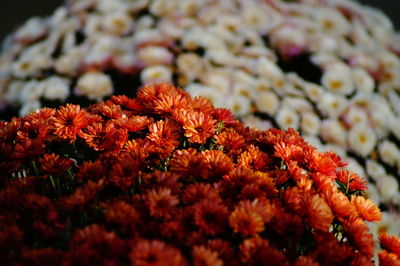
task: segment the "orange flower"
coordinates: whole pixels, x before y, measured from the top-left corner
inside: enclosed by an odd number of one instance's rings
[[[334,186],[329,189],[326,189],[323,193],[323,195],[325,199],[331,208],[332,210],[338,217],[343,218],[347,218],[353,215],[357,215],[357,212],[355,207],[350,201],[346,195],[339,191],[338,190],[338,189]]]
[[[219,258],[224,261],[224,265],[238,265],[239,263],[240,262],[234,260],[234,251],[231,245],[228,241],[226,241],[219,239],[213,239],[208,241],[206,247],[213,252],[215,252],[218,254],[218,258]]]
[[[223,262],[218,258],[218,253],[206,248],[203,246],[195,246],[193,249],[192,253],[193,257],[193,265],[196,266],[222,266]]]
[[[129,256],[131,264],[137,266],[183,266],[187,265],[184,259],[179,250],[171,246],[170,246],[159,240],[152,240],[140,239],[133,244],[132,250]]]
[[[387,250],[395,254],[399,257],[400,257],[400,238],[399,238],[394,235],[390,236],[386,233],[382,234],[379,237],[380,244],[382,248]]]
[[[122,155],[119,161],[112,165],[112,169],[108,181],[117,187],[122,189],[126,189],[130,187],[138,182],[137,180],[143,159],[141,154],[136,151],[128,153]]]
[[[376,222],[380,221],[382,217],[382,213],[381,213],[379,208],[369,199],[367,199],[362,196],[358,196],[352,195],[351,198],[351,202],[355,207],[356,208],[359,215],[365,220],[371,222]]]
[[[108,104],[104,102],[100,102],[89,107],[86,109],[93,114],[98,115],[104,118],[106,121],[110,119],[117,119],[121,118],[123,114],[121,106],[114,104],[110,102]]]
[[[123,232],[129,232],[131,229],[134,233],[134,227],[140,216],[133,206],[121,200],[107,206],[105,217],[107,222],[108,223],[117,225],[119,230]]]
[[[148,192],[144,197],[145,203],[149,209],[151,216],[158,218],[163,218],[168,219],[172,217],[174,207],[179,203],[179,199],[175,195],[171,195],[171,190],[168,188],[160,188],[154,191],[154,189]]]
[[[150,133],[146,137],[151,143],[157,147],[156,151],[164,155],[168,155],[178,146],[180,134],[179,133],[179,126],[171,120],[167,119],[165,120],[160,120],[156,122],[149,125],[149,129]]]
[[[185,190],[184,194],[182,198],[185,203],[188,204],[193,204],[200,201],[205,199],[217,202],[220,202],[221,200],[217,190],[209,184],[207,183],[197,183],[189,185],[188,185]]]
[[[105,174],[106,169],[105,168],[102,164],[102,163],[98,161],[94,162],[86,161],[80,166],[79,171],[76,176],[76,179],[80,182],[84,183],[88,181],[88,180],[97,181],[102,178]]]
[[[267,170],[270,166],[272,164],[271,159],[265,152],[259,151],[261,150],[257,147],[253,145],[249,145],[247,149],[247,151],[245,151],[239,155],[238,160],[238,166],[262,171],[263,170]]]
[[[234,165],[231,158],[230,158],[225,154],[221,151],[217,150],[207,150],[200,153],[200,154],[204,167],[204,172],[202,176],[204,179],[213,180],[219,180],[225,175],[229,173],[234,169]]]
[[[189,104],[190,100],[191,99],[186,96],[187,95],[177,94],[171,94],[161,93],[161,94],[157,96],[153,103],[154,106],[153,106],[155,113],[162,114],[170,115],[174,113],[175,111],[184,108],[188,108],[186,107],[191,105]]]
[[[50,123],[55,135],[62,139],[69,141],[71,144],[76,138],[77,134],[80,134],[81,130],[88,125],[88,114],[85,110],[81,110],[80,106],[78,105],[67,104],[66,106],[62,106],[56,112],[54,116],[51,120]]]
[[[346,185],[348,184],[349,189],[352,190],[367,190],[367,182],[356,174],[348,170],[342,170],[339,170],[337,174],[337,180],[341,182]]]
[[[244,147],[245,143],[245,141],[244,137],[237,133],[234,129],[230,128],[226,130],[225,130],[215,137],[216,143],[224,147],[224,150],[236,152],[237,151]]]
[[[140,131],[148,127],[148,125],[152,123],[153,121],[154,120],[145,116],[134,116],[130,117],[122,116],[121,118],[113,120],[112,121],[117,128],[125,129],[129,132],[135,132]]]
[[[320,265],[311,258],[312,257],[305,256],[301,256],[295,261],[294,266],[317,266]]]
[[[382,266],[400,266],[400,257],[393,253],[391,253],[385,250],[381,251],[378,255],[379,257],[379,265]]]
[[[86,184],[81,187],[76,189],[73,194],[67,196],[62,199],[61,204],[63,208],[68,211],[75,210],[81,210],[85,208],[87,204],[88,204],[93,200],[96,198],[97,193],[103,189],[103,181],[101,180],[97,183],[93,182],[89,180]]]
[[[137,99],[131,99],[124,95],[119,95],[117,96],[112,96],[110,100],[112,102],[121,106],[122,108],[130,110],[139,111],[143,108],[140,103]]]
[[[39,158],[39,162],[43,171],[50,175],[54,175],[63,173],[67,170],[72,166],[73,162],[71,159],[63,158],[53,153],[49,154],[45,154],[40,160]]]
[[[278,250],[273,247],[269,244],[268,240],[257,237],[253,237],[255,238],[250,238],[243,241],[240,245],[240,259],[243,264],[251,266],[266,265],[289,265],[284,255]]]
[[[373,235],[369,233],[369,229],[367,225],[363,221],[362,219],[355,216],[351,216],[349,220],[343,222],[344,229],[349,240],[360,252],[368,258],[372,258],[374,249],[374,244]]]
[[[177,120],[181,122],[183,126],[184,131],[184,135],[188,138],[189,142],[193,143],[197,143],[201,144],[206,142],[208,138],[212,136],[216,130],[217,121],[213,119],[210,115],[205,115],[201,112],[197,111],[188,111],[180,109],[182,110],[177,115]]]
[[[213,114],[214,119],[218,121],[218,122],[222,122],[225,125],[232,125],[237,123],[238,122],[235,118],[234,114],[229,109],[223,108],[215,108]]]
[[[329,206],[324,199],[317,194],[311,195],[313,194],[306,194],[303,199],[304,209],[305,214],[308,221],[311,227],[324,232],[328,232],[329,228],[332,223],[334,216]]]
[[[204,168],[204,164],[201,158],[199,153],[194,149],[190,148],[186,150],[179,150],[175,151],[172,159],[169,164],[171,171],[175,172],[181,177],[187,180],[194,178],[203,176]]]
[[[214,108],[213,104],[206,98],[199,96],[195,97],[194,97],[191,102],[191,108],[195,111],[201,112],[205,115],[212,115],[215,109]]]
[[[127,130],[123,129],[117,129],[111,121],[106,123],[95,123],[83,130],[82,137],[90,147],[97,151],[108,150],[120,150],[126,142],[128,138],[128,134]]]
[[[264,221],[261,213],[260,212],[260,208],[256,205],[257,201],[250,203],[249,201],[245,201],[239,203],[229,217],[229,223],[235,233],[241,233],[241,235],[245,237],[248,236],[254,236],[261,232],[265,229],[264,225]]]
[[[221,233],[225,231],[227,224],[227,219],[229,212],[226,206],[217,201],[213,200],[207,200],[203,200],[193,206],[194,218],[194,224],[198,226],[203,233],[211,235],[216,235]]]

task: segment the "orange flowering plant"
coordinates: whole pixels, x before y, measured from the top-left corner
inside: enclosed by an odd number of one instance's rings
[[[283,131],[276,129],[261,131],[247,127],[235,119],[228,109],[214,108],[208,100],[200,97],[192,98],[185,92],[168,84],[152,84],[139,89],[134,99],[123,96],[113,96],[110,100],[92,105],[86,109],[70,104],[54,109],[46,108],[23,117],[0,123],[0,256],[5,264],[54,265],[91,265],[96,264],[119,265],[255,265],[373,265],[374,241],[365,222],[379,221],[381,217],[380,209],[362,195],[367,188],[364,179],[342,168],[346,165],[337,155],[329,152],[322,153],[306,143],[294,130]],[[385,249],[378,254],[382,265],[393,265],[400,262],[400,239],[381,234],[381,245]]]

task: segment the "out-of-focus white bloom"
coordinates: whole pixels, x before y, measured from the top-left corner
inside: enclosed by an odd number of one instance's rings
[[[173,55],[172,54],[167,48],[158,46],[147,46],[143,48],[142,48],[137,51],[137,57],[141,62],[143,65],[148,66],[160,64],[170,64],[173,59]]]
[[[366,169],[369,176],[376,181],[379,177],[386,175],[386,171],[384,167],[380,164],[374,160],[370,159],[369,158],[366,162]]]
[[[204,64],[202,58],[200,58],[197,54],[193,53],[186,53],[178,56],[177,61],[177,65],[179,69],[180,72],[182,73],[191,81],[198,77],[203,70],[204,68]]]
[[[192,83],[185,87],[185,89],[192,97],[201,96],[208,99],[209,100],[217,107],[223,107],[224,104],[227,105],[224,102],[226,97],[225,95],[220,92],[222,91],[217,90],[214,88],[200,84],[196,83]]]
[[[33,41],[39,38],[45,34],[47,30],[48,26],[46,22],[46,20],[36,17],[30,19],[20,28],[19,28],[15,34],[15,38],[23,42],[27,41],[28,42]]]
[[[324,73],[321,81],[324,87],[326,87],[330,92],[337,93],[347,95],[351,94],[353,92],[354,88],[353,80],[351,76],[351,71],[346,65],[342,64],[337,64],[327,69]]]
[[[323,140],[330,143],[333,143],[345,146],[346,143],[347,133],[345,129],[338,120],[332,119],[326,119],[328,120],[323,120],[320,127],[320,133]]]
[[[230,71],[226,71],[213,69],[208,69],[210,70],[204,73],[200,76],[200,80],[207,86],[214,88],[219,91],[223,94],[227,96],[230,91],[231,87],[231,76]]]
[[[346,113],[344,117],[345,123],[349,125],[351,127],[357,124],[367,124],[368,122],[368,117],[366,112],[365,109],[362,108],[357,106],[350,106]]]
[[[400,116],[400,98],[399,94],[393,91],[391,91],[388,93],[388,97],[391,104],[392,109],[394,110],[397,116]]]
[[[40,104],[39,100],[30,100],[32,101],[24,102],[24,103],[19,111],[19,115],[22,116],[24,116],[30,113],[34,112],[39,109],[41,108],[41,104]]]
[[[245,83],[235,83],[233,84],[232,93],[235,95],[240,95],[250,99],[250,100],[255,97],[254,90],[254,83],[247,84]]]
[[[110,95],[113,91],[113,85],[111,80],[109,76],[100,72],[90,71],[92,72],[87,72],[82,76],[80,77],[78,81],[75,89],[75,93],[80,96],[81,95],[87,96],[90,99],[99,101],[103,99],[103,97]]]
[[[273,126],[268,120],[263,120],[253,115],[249,115],[247,116],[246,116],[242,119],[245,124],[251,127],[254,127],[261,130],[267,130],[274,127]]]
[[[400,139],[400,118],[395,117],[393,118],[392,118],[389,124],[390,129],[393,134],[399,139]]]
[[[323,149],[325,150],[323,151],[330,151],[335,153],[341,157],[343,161],[348,161],[348,160],[347,154],[344,148],[340,145],[328,143],[329,144],[325,144]]]
[[[170,1],[158,0],[154,0],[150,5],[150,12],[155,15],[166,15],[170,13],[174,10],[177,9],[177,1]]]
[[[310,83],[306,83],[303,88],[305,91],[309,99],[315,103],[318,103],[324,96],[324,89],[321,87],[317,85]]]
[[[276,115],[276,121],[280,128],[286,129],[291,128],[298,130],[300,121],[299,115],[292,109],[291,108],[286,106],[282,106]]]
[[[369,229],[370,227],[370,232],[373,234],[375,239],[378,239],[379,235],[386,232],[390,235],[395,235],[397,236],[400,232],[400,227],[397,223],[397,222],[400,218],[397,213],[391,212],[383,212],[382,215],[382,220],[378,223],[368,223]]]
[[[323,145],[318,137],[310,135],[304,135],[303,137],[306,142],[314,147],[319,150],[323,150],[325,149],[324,145]]]
[[[261,91],[263,92],[259,92],[255,98],[255,102],[257,110],[260,112],[265,113],[272,116],[276,113],[279,107],[280,103],[279,104],[279,99],[276,94],[271,91]]]
[[[379,144],[378,147],[379,154],[382,161],[392,166],[396,165],[396,162],[400,161],[400,151],[396,144],[390,141],[386,140],[385,140]]]
[[[283,98],[282,103],[284,105],[289,106],[294,110],[301,113],[304,112],[310,112],[314,111],[312,106],[308,101],[301,97],[294,97],[288,96]]]
[[[371,104],[370,112],[370,116],[372,123],[372,125],[378,137],[385,137],[387,134],[389,130],[389,124],[394,116],[391,110],[390,109],[390,105],[389,103],[386,99],[382,97],[376,96]]]
[[[366,198],[370,199],[376,206],[379,206],[380,202],[380,196],[378,191],[375,185],[370,183],[368,185],[368,190],[365,191],[365,194]]]
[[[333,9],[329,9],[327,8],[325,9],[321,9],[317,11],[319,12],[315,12],[311,13],[314,15],[316,21],[321,28],[322,32],[329,32],[330,34],[339,35],[344,35],[349,31],[350,27],[349,23],[343,15],[337,11]]]
[[[348,106],[348,101],[345,97],[331,93],[325,93],[320,102],[318,105],[318,107],[323,113],[331,118],[336,118],[340,116]]]
[[[172,80],[172,75],[171,70],[167,67],[163,65],[154,65],[156,66],[151,66],[144,69],[141,73],[141,81],[145,84],[151,82],[161,83],[164,82],[171,82]]]
[[[7,102],[14,104],[18,103],[19,99],[19,96],[23,87],[25,83],[22,81],[16,80],[12,82],[11,82],[6,89],[5,94],[4,92],[4,97]]]
[[[62,56],[55,61],[55,67],[56,69],[59,73],[68,75],[72,76],[76,74],[84,56],[85,50],[83,47],[78,47],[80,48],[76,48],[72,49]]]
[[[69,79],[57,77],[58,76],[53,76],[49,78],[40,82],[41,84],[44,88],[44,97],[50,100],[59,100],[64,101],[69,95],[70,91],[69,87],[70,83]]]
[[[393,197],[399,192],[399,185],[397,180],[391,175],[383,175],[385,176],[380,176],[377,180],[377,188],[380,194],[382,199],[386,202],[390,202]]]
[[[304,37],[306,36],[302,28],[287,24],[285,26],[284,24],[279,27],[275,29],[271,33],[270,40],[273,46],[277,48],[285,56],[295,56],[299,54],[303,51],[307,45],[307,39]]]
[[[239,115],[239,116],[248,114],[250,111],[250,100],[246,97],[239,95],[233,95],[227,100],[226,107],[233,111],[234,114]]]
[[[132,25],[132,20],[129,15],[125,12],[121,10],[107,14],[102,20],[102,27],[104,31],[112,34],[120,35],[124,35],[128,33],[131,29]]]
[[[301,114],[301,132],[307,135],[316,135],[319,133],[320,127],[320,123],[321,125],[320,119],[315,113],[311,112],[305,112]]]
[[[354,151],[361,156],[365,157],[370,154],[373,149],[375,146],[377,139],[375,134],[373,130],[369,127],[365,125],[360,124],[351,128],[349,132],[348,133],[348,144],[353,151]]]
[[[37,100],[42,96],[44,92],[44,88],[39,81],[35,80],[28,81],[30,82],[25,83],[21,89],[19,96],[19,101],[23,103],[31,101]]]
[[[276,66],[278,65],[271,61],[266,58],[261,58],[258,60],[257,71],[258,75],[263,78],[272,81],[273,86],[279,88],[277,89],[281,89],[284,85],[284,76],[282,70]]]

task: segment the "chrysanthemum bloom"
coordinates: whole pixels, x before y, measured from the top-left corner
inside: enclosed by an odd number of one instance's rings
[[[332,150],[349,162],[349,169],[370,180],[370,187],[377,185],[374,181],[388,175],[398,179],[400,166],[400,57],[400,40],[389,20],[383,13],[354,1],[326,0],[290,1],[278,0],[220,1],[172,0],[166,5],[163,0],[150,0],[131,3],[121,0],[66,0],[66,4],[46,18],[31,18],[4,41],[4,50],[0,57],[0,119],[6,119],[18,113],[24,115],[43,106],[56,106],[64,102],[84,105],[109,97],[110,93],[134,95],[136,87],[152,82],[173,81],[194,96],[202,95],[219,107],[229,108],[247,124],[263,129],[279,126],[284,129],[291,127],[298,131],[312,144],[322,150]],[[203,143],[217,126],[206,110],[208,100],[204,100],[181,120],[190,142]],[[154,113],[174,114],[187,104],[184,96],[167,94],[151,103],[156,106]],[[378,189],[376,203],[396,212],[400,207],[399,189],[389,195]],[[73,140],[84,120],[76,117],[76,126],[66,125],[58,132],[65,140]],[[20,150],[40,150],[40,142],[21,143]],[[124,102],[122,98],[113,100],[131,110],[136,110],[136,102]],[[377,173],[367,166],[372,163],[380,165],[383,171]],[[157,93],[146,96],[150,101]],[[205,114],[204,118],[199,115],[198,109]],[[168,84],[161,91],[168,90]]]
[[[153,84],[139,89],[136,100],[116,95],[107,101],[93,105],[86,109],[70,105],[54,109],[47,109],[0,124],[0,144],[2,157],[0,187],[0,256],[5,264],[27,264],[34,265],[46,263],[73,265],[111,264],[116,265],[307,265],[312,264],[373,265],[374,241],[365,221],[378,221],[381,216],[380,209],[362,195],[367,183],[353,173],[342,168],[346,165],[338,156],[330,152],[321,152],[311,146],[293,129],[285,131],[274,129],[263,131],[248,127],[233,118],[229,110],[215,108],[205,99],[191,97],[182,90],[166,84]],[[180,108],[181,113],[197,112],[200,120],[205,117],[217,127],[203,127],[207,133],[199,143],[187,134],[183,119],[167,106],[151,104],[167,97],[188,103]],[[383,264],[397,260],[398,239],[381,236],[381,244],[384,249],[378,257]],[[83,114],[85,127],[80,123],[60,123],[64,112],[71,112],[72,119]],[[40,150],[21,149],[21,143],[31,143],[37,140]]]

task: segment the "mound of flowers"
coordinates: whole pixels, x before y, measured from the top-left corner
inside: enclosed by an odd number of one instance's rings
[[[136,98],[113,96],[110,100],[92,105],[86,109],[70,104],[55,109],[45,108],[23,117],[0,123],[0,256],[4,264],[53,265],[90,265],[97,264],[120,265],[242,265],[373,265],[374,239],[365,222],[377,222],[382,218],[379,208],[363,196],[367,188],[366,180],[343,168],[346,164],[336,154],[329,152],[322,153],[305,142],[296,131],[272,129],[263,131],[247,127],[235,119],[230,110],[214,107],[207,99],[200,97],[192,98],[184,91],[167,84],[153,84],[140,88]],[[383,249],[379,254],[381,266],[399,262],[400,254],[399,250],[400,240],[385,234],[380,236]]]

